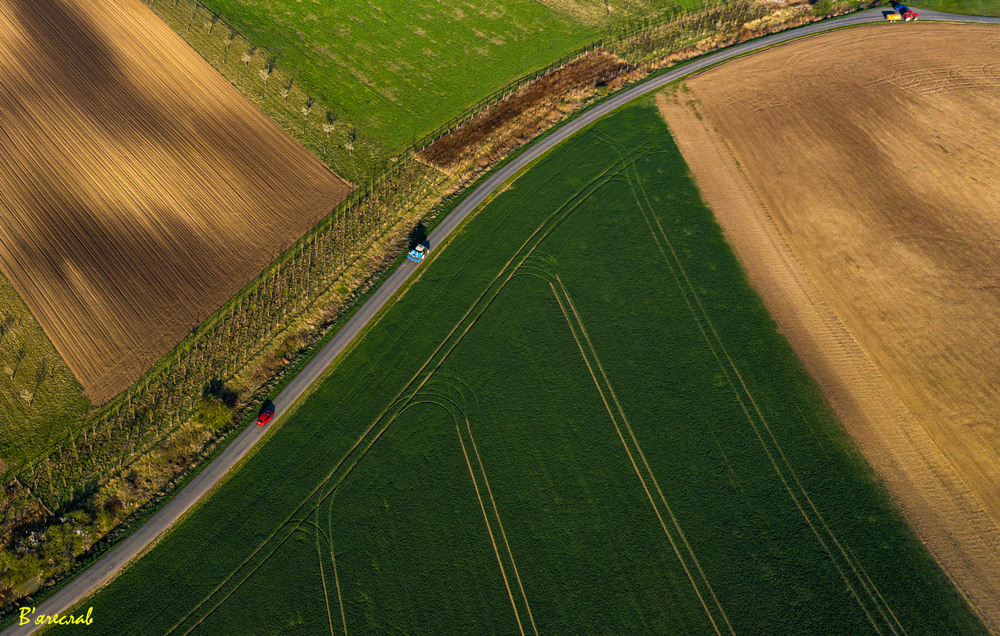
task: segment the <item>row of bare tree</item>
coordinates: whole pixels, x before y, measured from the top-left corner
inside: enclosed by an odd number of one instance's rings
[[[295,322],[341,277],[347,269],[396,223],[409,202],[420,198],[427,187],[429,168],[415,161],[406,161],[383,177],[360,189],[170,353],[139,382],[91,417],[83,433],[21,474],[21,481],[35,492],[51,510],[63,509],[83,492],[125,467],[144,453],[157,445],[189,416],[211,381],[228,381],[278,337],[288,324]]]
[[[340,120],[335,107],[319,103],[316,97],[298,87],[290,74],[280,71],[276,55],[259,47],[198,0],[142,0],[152,9],[208,61],[248,97],[258,102],[262,110],[268,114],[290,134],[325,160],[343,157],[335,153],[328,158],[328,151],[335,147],[347,150],[347,158],[354,159],[358,129]],[[346,177],[355,181],[372,176],[374,158],[363,155],[364,168],[329,164]],[[238,56],[238,63],[230,64],[230,52]]]

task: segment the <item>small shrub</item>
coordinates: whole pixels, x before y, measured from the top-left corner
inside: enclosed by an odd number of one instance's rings
[[[812,8],[813,13],[818,16],[824,16],[832,12],[833,6],[833,0],[816,0]]]
[[[233,408],[225,404],[220,398],[215,395],[209,394],[202,399],[197,408],[197,413],[195,417],[195,422],[207,427],[213,431],[219,431],[223,429],[231,423],[233,415]]]

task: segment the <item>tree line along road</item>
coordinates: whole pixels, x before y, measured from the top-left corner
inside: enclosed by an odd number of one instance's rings
[[[661,88],[667,84],[727,60],[798,38],[849,26],[883,21],[882,9],[875,9],[809,25],[743,43],[703,57],[677,68],[645,80],[601,102],[578,117],[559,127],[496,171],[454,209],[435,229],[428,238],[430,251],[442,243],[472,213],[505,182],[554,147],[587,126],[633,100]],[[151,518],[100,559],[61,588],[37,607],[32,616],[64,614],[109,581],[131,562],[143,554],[181,517],[226,476],[229,471],[257,444],[267,429],[251,423],[206,467]],[[321,351],[309,362],[273,401],[275,409],[274,421],[281,417],[349,346],[389,302],[420,265],[405,259]],[[921,9],[920,20],[928,20],[1000,24],[1000,18],[949,14]],[[14,624],[0,636],[29,635],[41,627],[32,624],[21,626]]]

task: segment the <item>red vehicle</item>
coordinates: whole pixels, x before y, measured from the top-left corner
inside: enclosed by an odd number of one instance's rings
[[[273,404],[269,404],[261,411],[257,418],[256,423],[260,426],[264,426],[273,418],[275,410]]]
[[[892,5],[895,10],[899,12],[903,20],[908,21],[912,21],[918,19],[918,14],[914,11],[906,6],[896,2],[893,2]]]

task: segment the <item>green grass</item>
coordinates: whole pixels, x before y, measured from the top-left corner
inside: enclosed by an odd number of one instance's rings
[[[88,406],[81,387],[7,279],[0,273],[0,324],[10,319],[10,329],[0,340],[0,476],[8,469],[16,471],[23,462],[33,460],[56,444],[65,442],[70,434],[78,431]],[[24,354],[18,363],[22,346]]]
[[[359,134],[379,139],[388,154],[397,152],[509,81],[551,62],[597,38],[596,31],[531,0],[440,2],[429,0],[352,0],[320,3],[291,0],[261,0],[251,3],[234,0],[205,0],[204,4],[234,25],[250,40],[276,54],[279,66],[293,73],[302,85],[342,119],[358,126]]]
[[[872,632],[869,615],[885,634],[896,618],[909,633],[984,633],[983,628],[901,519],[755,296],[692,182],[665,126],[648,101],[611,116],[557,148],[483,209],[423,269],[418,280],[244,467],[146,556],[85,604],[93,608],[98,633],[318,633],[342,630],[338,587],[348,632],[509,633],[535,624],[540,633],[708,633],[726,617],[737,632],[842,634]]]
[[[697,10],[714,3],[718,0],[539,0],[540,2],[577,20],[613,31],[617,29],[633,27],[637,24],[652,21],[679,10]]]
[[[959,14],[979,15],[986,16],[1000,16],[1000,3],[996,0],[920,0],[909,4],[916,9],[924,8]]]

